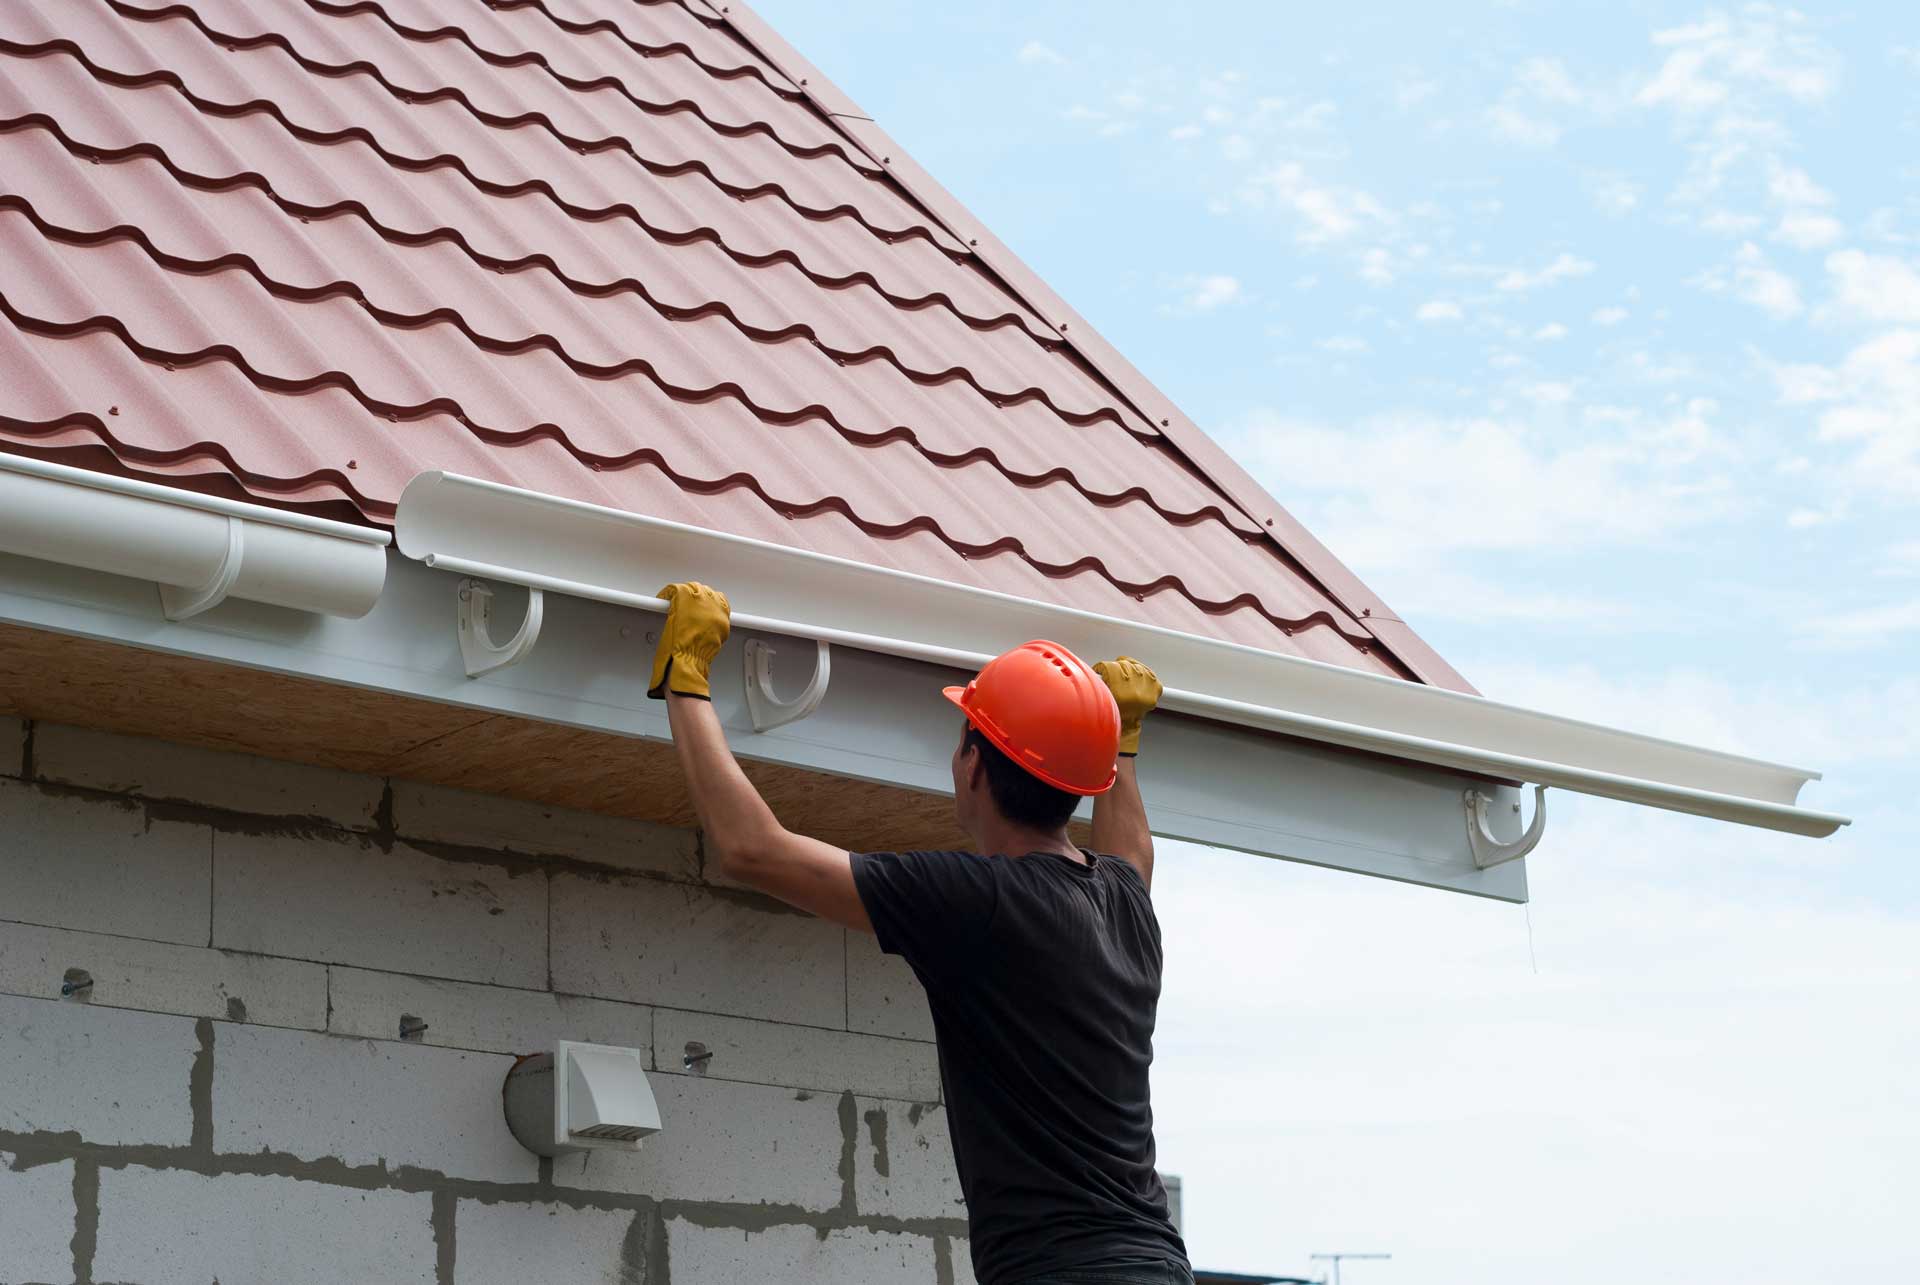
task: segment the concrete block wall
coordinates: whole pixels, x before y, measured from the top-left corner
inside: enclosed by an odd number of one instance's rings
[[[870,940],[704,878],[696,834],[498,798],[0,717],[0,1282],[417,1281],[440,1285],[536,1280],[662,1285],[744,1282],[970,1282],[967,1247],[924,995]],[[666,1126],[637,1156],[600,1151],[544,1162],[514,1143],[501,1117],[500,1086],[513,1058],[560,1037],[641,1048]],[[712,1056],[690,1072],[684,1058],[696,1044]]]

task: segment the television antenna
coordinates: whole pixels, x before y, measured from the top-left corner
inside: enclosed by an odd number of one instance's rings
[[[1341,1264],[1343,1260],[1357,1259],[1388,1260],[1393,1256],[1389,1253],[1351,1252],[1338,1252],[1336,1253],[1316,1253],[1310,1255],[1310,1260],[1328,1260],[1332,1262],[1331,1285],[1341,1285]]]

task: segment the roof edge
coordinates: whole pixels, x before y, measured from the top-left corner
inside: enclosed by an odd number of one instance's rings
[[[1164,434],[1227,498],[1266,530],[1276,546],[1317,581],[1322,589],[1424,684],[1476,694],[1478,690],[1415,633],[1385,603],[1218,444],[1059,295],[848,96],[749,6],[736,0],[685,0],[687,6],[729,26],[740,39],[787,77],[856,146],[887,170],[904,190],[990,270],[1046,325]]]

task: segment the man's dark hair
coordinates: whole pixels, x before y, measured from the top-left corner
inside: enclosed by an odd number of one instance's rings
[[[983,761],[991,797],[999,810],[1008,820],[1037,829],[1053,829],[1065,825],[1079,803],[1078,796],[1045,783],[1024,769],[987,739],[979,730],[969,723],[966,727],[963,748],[977,749]]]

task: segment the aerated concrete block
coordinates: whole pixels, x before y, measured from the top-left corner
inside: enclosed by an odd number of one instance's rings
[[[972,1262],[970,1240],[964,1237],[952,1237],[948,1239],[949,1253],[949,1261],[952,1269],[953,1285],[978,1285]]]
[[[554,855],[625,868],[651,871],[682,879],[696,879],[698,872],[697,841],[694,831],[431,784],[395,780],[393,784],[394,828],[403,837],[534,855]]]
[[[863,1216],[966,1218],[966,1209],[958,1181],[945,1109],[938,1105],[862,1099],[856,1103],[861,1128],[854,1155],[856,1207]]]
[[[432,1285],[436,1278],[436,1252],[429,1194],[384,1190],[363,1190],[279,1176],[211,1175],[131,1166],[101,1169],[100,1212],[92,1279],[99,1281],[138,1281],[145,1285],[205,1285],[209,1282],[271,1282],[275,1285],[339,1285],[340,1281]]]
[[[551,979],[556,990],[669,1006],[843,1028],[845,1017],[843,928],[813,917],[760,906],[737,894],[656,880],[608,879],[556,875],[553,884]]]
[[[676,1218],[666,1227],[674,1280],[696,1282],[831,1282],[835,1285],[900,1285],[904,1282],[931,1282],[935,1280],[933,1240],[917,1235],[853,1229],[834,1230],[823,1236],[808,1226],[784,1225],[753,1231],[704,1226]]]
[[[338,966],[332,966],[330,1031],[370,1039],[398,1039],[401,1016],[414,1016],[427,1024],[415,1043],[514,1054],[551,1050],[557,1038],[639,1048],[645,1057],[651,1055],[653,1012],[648,1006],[568,995],[431,979]]]
[[[74,1163],[70,1160],[18,1169],[19,1157],[0,1150],[0,1278],[9,1281],[72,1281],[74,1265],[71,1243],[75,1230]]]
[[[332,826],[372,829],[386,783],[377,777],[152,739],[40,722],[35,729],[35,769],[42,779],[151,799],[177,800],[220,809],[280,818],[311,819]]]
[[[654,1017],[654,1064],[663,1072],[684,1073],[689,1044],[699,1044],[711,1053],[702,1073],[709,1077],[834,1092],[849,1091],[862,1094],[930,1102],[939,1100],[940,1084],[935,1046],[929,1044],[790,1024],[658,1008]]]
[[[297,836],[222,833],[215,835],[214,945],[225,948],[535,989],[546,986],[546,879],[539,871],[443,860],[398,843],[386,852],[371,839],[350,835]]]
[[[26,721],[16,716],[0,716],[0,777],[20,778],[23,774],[25,765]]]
[[[556,1204],[499,1203],[465,1199],[459,1201],[455,1213],[456,1259],[454,1285],[526,1285],[530,1282],[565,1282],[569,1285],[645,1285],[647,1265],[645,1216],[630,1210],[578,1209]]]
[[[421,1168],[455,1178],[507,1183],[536,1180],[538,1158],[518,1145],[506,1126],[500,1094],[512,1057],[257,1027],[220,1026],[216,1034],[212,1089],[213,1145],[222,1154],[278,1153],[304,1160],[337,1159],[347,1164]]]
[[[838,1204],[842,1186],[840,1167],[843,1145],[839,1097],[805,1091],[656,1074],[649,1076],[664,1125],[636,1154],[599,1150],[556,1158],[552,1177],[557,1186],[682,1200],[791,1205],[823,1213]],[[676,1280],[732,1280],[724,1276],[682,1276],[675,1262]]]
[[[234,952],[0,922],[0,993],[57,998],[69,970],[82,969],[93,979],[84,1001],[94,1006],[134,1009],[320,1030],[326,1022],[327,977],[323,965]]]
[[[934,1032],[924,990],[910,968],[900,957],[884,954],[871,934],[854,931],[847,934],[847,1026],[852,1030],[907,1039],[933,1041]]]
[[[0,780],[0,919],[198,945],[208,943],[211,830],[205,825],[149,819],[139,804],[57,795],[17,781]]]
[[[191,1139],[190,1078],[199,1045],[194,1019],[92,1007],[84,1003],[0,996],[0,1132],[74,1132],[86,1143],[184,1145]]]

